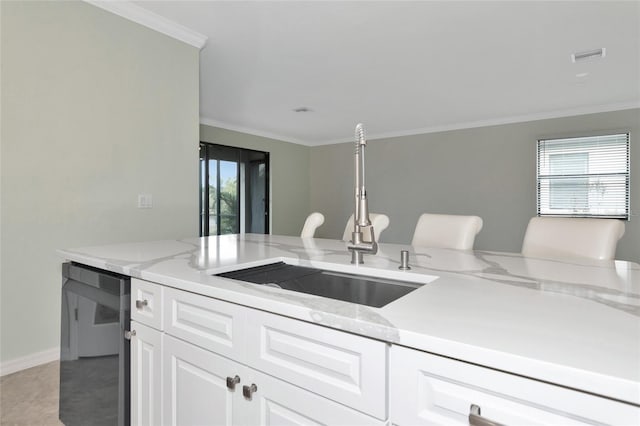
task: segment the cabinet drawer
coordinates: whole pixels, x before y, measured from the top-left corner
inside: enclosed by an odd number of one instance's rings
[[[381,419],[387,419],[386,401],[386,365],[387,347],[385,343],[307,323],[258,311],[250,311],[247,320],[247,364],[254,368]]]
[[[472,405],[477,406],[483,419],[506,425],[539,424],[561,424],[565,425],[602,423],[613,424],[640,424],[640,408],[604,398],[458,361],[393,345],[390,351],[390,412],[391,422],[398,425],[441,424],[453,424],[468,425],[471,421],[470,414]]]
[[[159,330],[162,330],[162,315],[163,311],[162,306],[164,287],[160,285],[134,278],[131,279],[131,319]]]
[[[166,333],[182,339],[201,347],[233,359],[239,362],[244,362],[243,340],[241,331],[245,308],[229,303],[208,297],[166,287],[164,295],[165,304],[164,311],[164,329]]]
[[[249,414],[248,425],[274,426],[288,425],[293,426],[323,425],[368,426],[385,426],[387,422],[375,418],[308,391],[303,390],[269,375],[250,370],[250,383],[257,385],[251,401],[243,400],[243,410]]]

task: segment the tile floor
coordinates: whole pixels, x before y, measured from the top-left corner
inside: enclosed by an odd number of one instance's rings
[[[59,373],[59,361],[49,363],[0,377],[0,425],[6,426],[15,425],[53,425],[58,426],[63,425],[58,419]]]

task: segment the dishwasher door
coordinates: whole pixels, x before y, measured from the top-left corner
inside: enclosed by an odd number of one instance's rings
[[[130,342],[123,336],[130,327],[130,278],[125,276],[73,263],[64,263],[62,267],[61,345],[60,368],[60,395],[59,418],[66,426],[81,425],[116,425],[121,426],[130,424],[130,380],[129,376],[130,354]]]

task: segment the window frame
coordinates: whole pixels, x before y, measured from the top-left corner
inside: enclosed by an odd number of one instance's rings
[[[631,179],[631,132],[627,130],[619,130],[578,136],[552,137],[538,138],[536,145],[536,208],[537,216],[546,217],[602,218],[612,218],[630,221],[631,211],[631,191],[630,187]],[[611,187],[624,188],[624,195],[619,205],[614,207],[620,209],[621,213],[598,213],[594,205],[589,205],[589,196],[587,190],[586,211],[560,212],[553,212],[551,207],[554,196],[552,190],[554,181],[562,179],[579,181],[581,179],[593,179],[598,177],[613,178],[622,178],[625,182],[615,185],[610,183]],[[621,141],[625,140],[624,153],[626,171],[598,173],[589,171],[585,173],[575,172],[568,174],[559,172],[551,173],[551,156],[558,154],[550,152],[554,141],[565,141],[567,148],[563,151],[557,150],[565,155],[576,154],[580,152],[574,147],[569,147],[574,139],[579,150],[579,143],[583,143],[585,151],[598,151],[598,147],[588,146],[597,141],[597,138],[611,138],[614,142],[616,137]],[[548,169],[546,174],[541,174],[543,155],[547,155],[546,162]],[[545,196],[547,201],[546,205],[541,205]],[[604,163],[595,161],[596,165]],[[571,210],[565,206],[564,210]],[[601,147],[600,154],[604,151]],[[588,165],[590,160],[586,160]],[[546,185],[546,190],[542,187]]]

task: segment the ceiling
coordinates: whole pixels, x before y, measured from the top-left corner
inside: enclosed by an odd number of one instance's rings
[[[351,141],[355,123],[364,122],[369,139],[640,107],[640,1],[604,1],[560,2],[524,1],[496,2],[474,1],[377,1],[373,2],[317,1],[136,1],[139,6],[209,37],[200,54],[200,122],[307,145]],[[605,47],[606,57],[572,63],[571,54]],[[294,112],[298,108],[307,108],[307,112]]]

